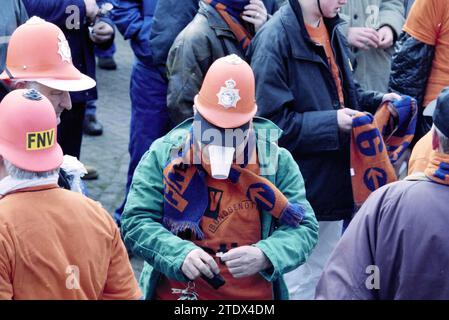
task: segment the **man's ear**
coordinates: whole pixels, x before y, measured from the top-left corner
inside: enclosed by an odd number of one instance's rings
[[[437,132],[434,127],[434,129],[432,129],[432,146],[433,150],[434,150],[438,151],[440,147],[440,142],[439,137]]]

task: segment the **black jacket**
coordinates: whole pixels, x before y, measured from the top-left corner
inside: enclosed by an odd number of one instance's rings
[[[435,53],[435,47],[422,42],[404,32],[399,39],[396,52],[393,56],[389,86],[389,90],[395,92],[413,97],[417,100],[418,106],[423,107],[423,103],[432,66]],[[414,142],[418,141],[422,137],[430,130],[431,126],[423,117],[422,112],[418,112],[418,121],[415,135]]]
[[[315,44],[308,35],[303,19],[301,8],[297,0],[289,0],[259,32],[253,41],[249,53],[252,66],[256,76],[257,103],[259,108],[259,115],[272,120],[285,132],[279,143],[290,151],[299,165],[305,180],[307,196],[319,220],[339,220],[351,217],[353,210],[353,200],[350,174],[349,135],[340,133],[337,122],[337,111],[340,107],[337,90],[323,48]],[[383,95],[377,92],[364,92],[354,83],[348,47],[343,35],[337,27],[343,21],[338,17],[324,20],[331,37],[332,45],[340,71],[346,107],[359,110],[363,109],[372,112],[380,105]]]
[[[6,95],[10,92],[10,90],[6,85],[6,84],[1,81],[0,82],[0,103]]]
[[[58,185],[62,188],[67,190],[71,190],[71,183],[73,179],[73,177],[67,174],[65,170],[61,169],[60,168],[59,174]]]

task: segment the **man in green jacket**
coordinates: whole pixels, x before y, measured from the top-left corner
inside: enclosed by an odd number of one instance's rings
[[[276,145],[282,131],[269,121],[261,118],[253,118],[256,112],[254,75],[248,64],[234,54],[217,60],[208,71],[199,94],[195,98],[195,116],[181,124],[165,136],[155,141],[140,163],[135,173],[122,220],[122,230],[126,244],[134,253],[146,260],[139,283],[147,299],[288,299],[288,291],[283,280],[283,275],[304,263],[317,242],[318,226],[314,213],[305,195],[304,181],[297,165],[288,151]]]

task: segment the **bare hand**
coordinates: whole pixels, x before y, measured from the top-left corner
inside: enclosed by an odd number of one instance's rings
[[[391,47],[392,46],[393,46],[394,39],[394,35],[392,30],[391,27],[387,26],[384,26],[378,30],[379,38],[379,47],[383,49],[386,49]]]
[[[112,26],[111,26],[107,23],[103,21],[99,21],[99,22],[95,24],[92,31],[90,35],[91,40],[96,43],[103,43],[111,39],[114,33],[114,30]]]
[[[379,35],[377,31],[373,29],[369,28],[359,27],[353,27],[349,28],[348,35],[348,41],[351,46],[364,50],[368,50],[371,48],[377,48],[379,45]]]
[[[344,132],[349,132],[352,130],[353,124],[353,118],[357,113],[357,111],[352,109],[346,108],[337,111],[337,120],[339,129]]]
[[[241,278],[251,276],[271,267],[272,266],[270,261],[260,249],[254,246],[243,246],[236,248],[232,249],[223,255],[221,259],[226,265],[234,278]]]
[[[220,272],[219,268],[214,259],[202,249],[194,249],[187,255],[185,259],[181,268],[182,271],[186,277],[193,281],[202,275],[202,274],[209,278],[213,278],[215,274],[219,274]]]
[[[96,0],[84,0],[86,11],[86,15],[89,21],[93,22],[95,19],[95,18],[99,12],[100,9],[99,8],[96,2]]]
[[[263,25],[268,20],[268,16],[267,11],[264,4],[261,0],[250,0],[249,4],[245,6],[245,11],[243,11],[243,14],[242,19],[254,25],[256,33]]]

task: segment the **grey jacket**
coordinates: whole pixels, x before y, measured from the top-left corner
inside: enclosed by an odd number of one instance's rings
[[[193,98],[198,93],[205,75],[210,65],[217,59],[230,54],[236,54],[242,58],[246,57],[240,47],[238,42],[227,24],[220,16],[217,11],[210,6],[200,2],[200,8],[198,13],[190,24],[178,35],[169,52],[167,63],[167,74],[169,81],[168,85],[167,104],[170,116],[174,123],[178,124],[193,115]]]
[[[4,70],[6,59],[7,47],[10,37],[17,27],[26,22],[28,18],[28,16],[24,6],[21,0],[2,0],[1,3],[0,26],[0,73]]]
[[[229,27],[214,8],[200,1],[199,6],[199,11],[191,22],[176,38],[169,52],[166,65],[167,69],[168,84],[167,103],[168,108],[171,119],[176,125],[193,115],[193,103],[194,97],[199,91],[205,75],[211,64],[217,59],[232,54],[236,54],[244,59],[245,55],[238,41]],[[278,8],[274,0],[263,0],[269,14],[272,14]]]
[[[353,0],[343,7],[341,16],[347,23],[342,28],[345,35],[347,35],[349,27],[370,27],[375,29],[379,29],[386,25],[391,27],[396,39],[400,36],[404,22],[404,0]],[[387,49],[371,49],[367,51],[355,49],[353,49],[357,62],[357,67],[355,73],[355,78],[364,89],[385,92],[387,91],[391,64],[391,60],[394,50],[393,46]]]
[[[434,183],[424,178],[415,178],[416,181],[402,181],[388,185],[378,190],[370,196],[349,226],[328,261],[316,290],[316,298],[321,299],[433,299],[449,299],[449,234],[447,230],[449,223],[449,212],[447,204],[449,197],[449,186]]]

